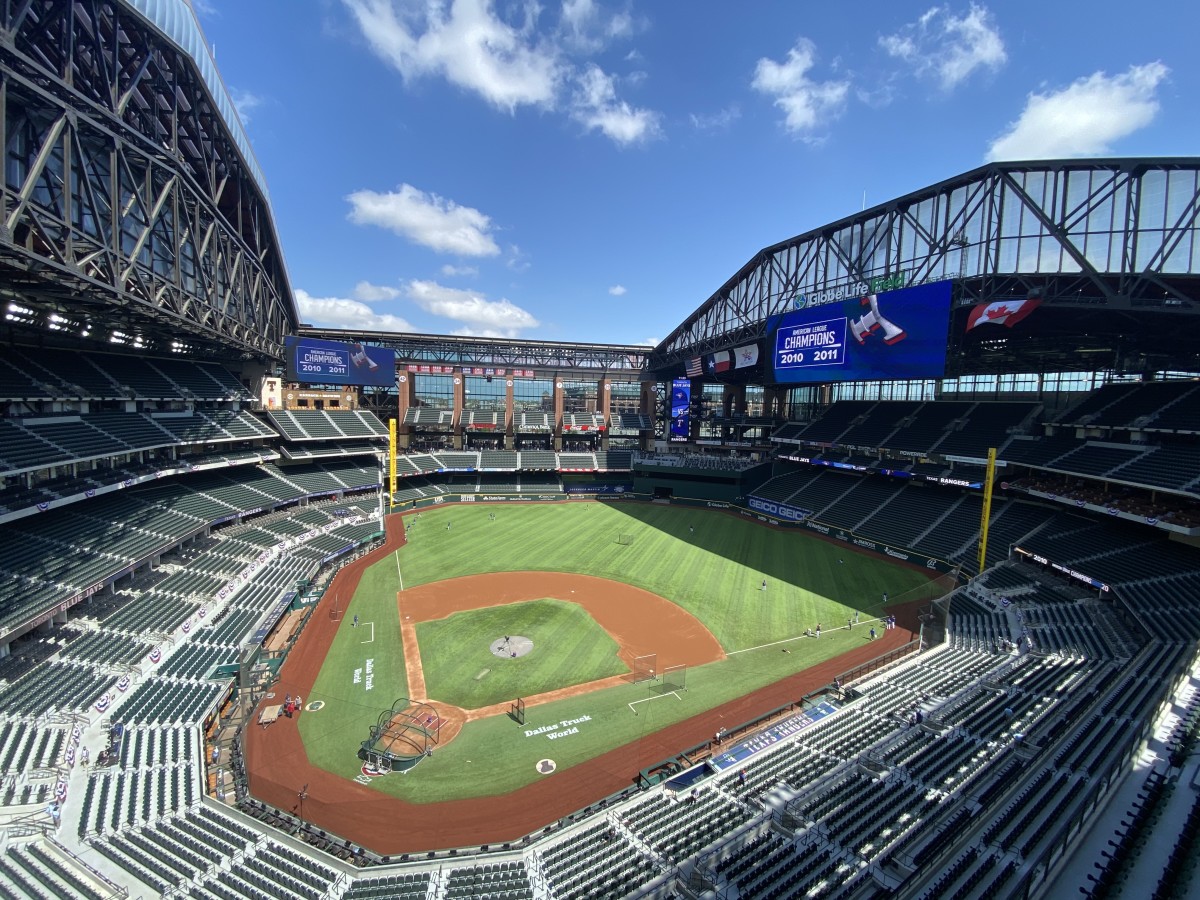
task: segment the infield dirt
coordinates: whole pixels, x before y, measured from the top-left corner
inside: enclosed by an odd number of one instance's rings
[[[918,603],[892,608],[898,623],[895,629],[879,633],[881,638],[747,695],[552,775],[502,796],[417,804],[380,794],[369,786],[338,776],[310,764],[294,720],[283,719],[266,730],[248,726],[245,732],[245,761],[251,794],[264,802],[285,811],[298,812],[298,791],[305,786],[304,818],[317,827],[386,856],[517,841],[564,816],[632,785],[645,759],[668,759],[684,748],[701,744],[713,734],[716,723],[749,721],[832,682],[835,675],[908,643],[916,636]],[[318,608],[283,666],[275,692],[309,695],[340,624]],[[403,519],[393,515],[386,520],[386,545],[343,568],[337,575],[337,595],[351,596],[366,569],[404,545]],[[418,615],[406,606],[410,594],[402,593],[401,614]],[[595,581],[607,586],[612,582],[564,574],[557,577]],[[436,703],[449,720],[458,718],[454,710]],[[525,592],[531,588],[514,585],[509,590]],[[648,652],[664,652],[654,646]]]

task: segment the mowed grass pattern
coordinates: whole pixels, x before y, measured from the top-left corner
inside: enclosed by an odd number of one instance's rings
[[[706,625],[728,653],[804,632],[820,623],[827,630],[844,624],[856,609],[867,615],[879,609],[884,591],[894,600],[928,582],[930,575],[797,531],[769,529],[756,522],[709,510],[639,504],[584,502],[540,505],[488,505],[460,504],[423,512],[409,536],[410,544],[400,552],[404,582],[408,587],[462,575],[524,570],[584,573],[632,584],[679,604]],[[628,546],[615,542],[617,533],[631,535]]]
[[[627,672],[627,668],[617,656],[617,643],[577,604],[548,599],[456,613],[446,618],[417,624],[417,630],[428,696],[469,710]],[[521,635],[534,641],[531,653],[517,658],[499,658],[490,652],[491,643],[508,635]]]
[[[535,763],[548,755],[558,763],[558,772],[641,738],[868,642],[869,620],[880,614],[883,591],[894,601],[935,594],[928,575],[806,534],[766,528],[752,521],[713,511],[634,504],[585,503],[480,505],[460,504],[423,511],[401,552],[369,568],[345,615],[375,620],[390,651],[376,650],[376,681],[372,693],[352,683],[352,671],[364,655],[344,623],[317,681],[313,697],[330,703],[321,712],[301,715],[300,728],[310,762],[352,779],[361,765],[354,755],[382,708],[406,693],[396,599],[398,558],[405,588],[462,575],[524,570],[579,572],[637,585],[682,605],[705,623],[732,657],[687,671],[688,691],[659,697],[657,684],[624,685],[530,708],[524,729],[503,714],[477,720],[408,775],[374,779],[371,788],[418,804],[503,794],[539,779]],[[460,638],[450,636],[421,645],[426,674],[464,655]],[[551,740],[553,732],[525,733],[584,715],[590,717],[573,733]],[[377,663],[385,657],[394,682],[385,687]],[[862,611],[863,624],[850,631],[844,626],[856,608]],[[825,632],[820,640],[801,637],[819,621]],[[637,763],[639,768],[662,761],[651,751]],[[618,546],[615,534],[630,534],[632,543]]]
[[[354,755],[383,710],[389,708],[396,699],[407,696],[407,681],[396,596],[400,586],[396,556],[392,555],[365,570],[353,599],[344,610],[342,620],[311,693],[304,701],[322,700],[326,705],[317,712],[303,712],[297,721],[309,758],[326,768],[339,764],[344,773],[346,759],[358,765]],[[370,682],[366,677],[368,660],[372,669]],[[354,614],[359,616],[359,626],[352,626]],[[315,615],[327,615],[323,605]]]

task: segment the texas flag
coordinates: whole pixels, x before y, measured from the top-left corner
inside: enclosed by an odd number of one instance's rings
[[[731,355],[729,351],[720,351],[709,356],[709,368],[711,372],[718,373],[728,371],[733,365]]]
[[[1033,312],[1041,304],[1039,299],[1026,299],[999,301],[977,304],[970,313],[965,330],[969,331],[979,325],[996,324],[1012,327]]]

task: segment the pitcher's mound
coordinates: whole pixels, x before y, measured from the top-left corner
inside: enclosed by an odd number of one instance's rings
[[[528,654],[533,648],[533,641],[527,637],[518,635],[512,635],[499,638],[492,642],[490,646],[491,653],[500,658],[517,658]]]

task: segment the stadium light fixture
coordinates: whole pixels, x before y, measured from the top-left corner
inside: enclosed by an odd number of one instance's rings
[[[7,321],[23,324],[30,324],[34,323],[35,319],[34,311],[15,302],[9,302],[5,316]]]

